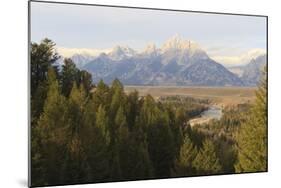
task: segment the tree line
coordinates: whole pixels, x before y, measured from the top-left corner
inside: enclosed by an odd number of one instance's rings
[[[150,95],[143,97],[139,96],[138,92],[125,93],[123,84],[116,78],[110,86],[101,81],[95,86],[92,82],[91,74],[84,70],[79,70],[71,59],[65,58],[62,67],[58,66],[56,62],[60,58],[55,49],[55,43],[48,39],[44,39],[39,44],[31,42],[31,175],[32,185],[53,185],[144,179],[188,176],[265,170],[266,129],[265,112],[266,101],[264,97],[266,93],[263,84],[257,94],[258,100],[249,117],[239,128],[240,133],[231,145],[227,145],[228,155],[223,152],[219,144],[222,143],[223,137],[215,139],[200,131],[191,129],[188,123],[189,119],[200,114],[206,107],[207,101],[200,101],[193,99],[184,99],[177,97],[156,100]],[[256,150],[259,145],[263,141],[262,150]],[[253,128],[257,130],[249,138]],[[254,118],[258,112],[261,118]]]

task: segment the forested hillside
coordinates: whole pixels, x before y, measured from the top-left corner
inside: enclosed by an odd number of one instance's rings
[[[44,39],[41,43],[31,43],[31,170],[32,186],[70,184],[92,182],[116,181],[174,177],[244,172],[267,171],[267,80],[263,80],[256,95],[256,101],[254,105],[237,106],[230,109],[226,109],[223,118],[197,128],[191,128],[188,122],[191,118],[198,116],[208,105],[209,101],[182,97],[167,97],[156,100],[151,96],[140,97],[137,91],[126,94],[122,83],[116,78],[109,86],[100,80],[96,85],[92,83],[92,75],[86,71],[78,69],[72,59],[64,59],[64,65],[59,69],[55,64],[59,57],[54,51],[55,43],[48,39]]]

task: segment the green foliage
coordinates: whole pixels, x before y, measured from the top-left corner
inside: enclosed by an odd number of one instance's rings
[[[67,58],[65,59],[64,60],[64,65],[62,65],[61,81],[62,93],[67,97],[68,97],[71,91],[72,87],[74,83],[78,84],[79,76],[79,70],[77,69],[75,64],[71,59]]]
[[[83,87],[84,88],[87,95],[90,93],[94,86],[92,82],[92,75],[88,72],[84,70],[80,71],[79,72],[79,78],[78,83],[80,83]]]
[[[104,120],[105,124],[102,124],[105,117],[105,113],[103,108],[101,107],[96,115],[92,99],[91,101],[90,99],[84,107],[83,121],[81,129],[81,143],[87,158],[86,159],[90,167],[90,170],[88,174],[89,178],[88,181],[100,182],[101,181],[109,180],[109,170],[110,168],[108,160],[109,156],[108,152],[109,136],[106,131],[108,125],[106,123],[106,119]]]
[[[141,101],[139,100],[139,96],[137,91],[133,91],[135,92],[130,93],[127,98],[128,102],[127,112],[127,116],[128,126],[131,131],[136,122],[136,118],[139,113],[140,113],[141,105]]]
[[[47,96],[48,88],[48,83],[46,82],[48,69],[51,67],[53,68],[57,76],[57,67],[54,66],[55,60],[56,62],[59,58],[58,54],[55,51],[54,46],[55,48],[55,43],[51,41],[52,40],[46,38],[46,39],[42,40],[40,44],[35,43],[31,43],[31,52],[30,56],[31,66],[30,65],[31,71],[31,121],[32,125],[36,124],[37,120],[38,122],[39,117],[43,110],[45,100]]]
[[[199,151],[196,157],[193,162],[193,165],[197,171],[197,174],[216,174],[221,173],[222,168],[220,163],[216,154],[215,146],[213,142],[207,139],[203,142],[203,146]]]
[[[242,124],[237,137],[238,161],[235,167],[237,172],[246,172],[267,171],[267,83],[266,70],[265,70],[263,79],[261,80],[259,88],[256,94],[256,101],[254,105],[251,110],[250,114],[244,124]]]
[[[223,111],[223,116],[218,120],[214,120],[202,125],[194,127],[192,132],[192,136],[193,140],[201,146],[200,141],[206,138],[213,140],[216,148],[216,152],[222,167],[222,172],[227,173],[234,173],[235,171],[234,165],[235,165],[237,158],[237,148],[235,147],[236,143],[236,138],[237,132],[240,128],[241,124],[245,122],[247,118],[249,113],[250,105],[248,104],[242,104],[244,105],[239,105],[226,108]]]
[[[195,170],[192,164],[197,154],[198,153],[197,148],[193,143],[191,139],[187,136],[184,139],[183,145],[181,146],[179,155],[175,162],[175,167],[174,169],[176,176],[186,176],[195,175]]]
[[[32,153],[32,157],[36,158],[40,157],[40,165],[42,169],[40,174],[34,170],[33,173],[34,175],[43,176],[38,178],[43,180],[43,184],[50,182],[56,184],[60,183],[62,177],[63,171],[63,164],[60,162],[64,160],[64,155],[66,151],[66,147],[69,136],[67,130],[69,123],[67,115],[67,106],[66,99],[60,94],[59,90],[59,86],[55,73],[53,69],[49,69],[48,76],[48,81],[49,89],[47,94],[47,98],[44,107],[44,111],[41,116],[36,127],[32,127],[36,133],[32,134],[32,143],[37,143],[32,146],[39,147],[35,149],[33,148],[32,152],[39,150],[38,153]],[[35,184],[37,178],[33,178],[35,179]]]
[[[169,177],[170,173],[173,163],[175,152],[175,144],[174,137],[170,128],[169,123],[169,116],[167,112],[162,112],[156,105],[152,97],[151,96],[147,96],[144,101],[144,104],[142,108],[140,117],[144,120],[143,124],[146,126],[147,132],[148,152],[149,150],[150,158],[154,167],[154,173],[156,177]]]
[[[39,85],[40,84],[46,81],[47,77],[46,78],[49,67],[53,65],[59,58],[58,54],[55,51],[55,43],[49,39],[48,40],[47,38],[42,40],[40,44],[35,43],[31,43],[31,52],[30,56],[31,66],[31,95],[32,99],[33,97],[36,92]]]
[[[109,145],[110,141],[109,123],[109,120],[107,116],[106,112],[103,106],[100,105],[97,112],[96,116],[96,120],[95,124],[100,130],[103,136],[106,140],[106,144]]]
[[[86,71],[77,69],[74,62],[70,59],[65,59],[61,71],[57,69],[54,64],[58,57],[54,50],[54,43],[46,38],[40,44],[32,43],[32,49],[31,60],[32,68],[31,125],[31,154],[32,186],[53,185],[124,180],[200,175],[237,172],[262,171],[266,169],[266,124],[267,120],[266,87],[266,81],[262,82],[257,95],[257,102],[249,113],[249,105],[245,105],[224,109],[224,115],[220,120],[212,121],[205,125],[191,128],[188,122],[192,118],[197,116],[208,107],[210,101],[177,96],[163,97],[156,99],[149,95],[141,98],[136,90],[128,94],[124,92],[124,87],[118,79],[114,80],[110,86],[106,85],[102,80],[94,87],[91,74]]]
[[[100,80],[100,82],[96,85],[98,86],[94,89],[93,96],[93,102],[95,106],[96,109],[98,109],[100,105],[101,105],[107,109],[108,110],[110,105],[108,104],[111,100],[111,96],[109,87],[102,81],[104,80]]]
[[[62,93],[67,97],[68,97],[71,91],[72,87],[74,83],[78,86],[82,85],[84,89],[86,94],[89,95],[90,91],[93,89],[92,78],[91,74],[84,70],[82,70],[80,71],[76,66],[74,62],[70,58],[66,58],[64,59],[64,63],[62,66],[61,77],[61,81]]]

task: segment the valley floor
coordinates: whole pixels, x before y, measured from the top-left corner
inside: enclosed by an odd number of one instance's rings
[[[209,99],[213,105],[222,107],[246,103],[250,103],[254,101],[256,87],[199,87],[165,86],[125,86],[125,91],[128,93],[136,90],[139,92],[140,96],[144,96],[150,94],[156,99],[163,96],[187,96],[195,98],[205,99]]]

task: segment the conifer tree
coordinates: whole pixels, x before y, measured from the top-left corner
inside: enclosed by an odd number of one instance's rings
[[[237,163],[235,166],[236,172],[246,172],[267,171],[267,72],[266,67],[262,78],[259,87],[256,93],[256,100],[248,118],[244,124],[242,124],[237,137],[237,141],[238,159]]]
[[[80,70],[82,71],[79,71],[79,80],[80,86],[82,85],[87,95],[89,95],[89,94],[93,88],[94,86],[92,82],[92,75],[88,72],[84,70]]]
[[[201,175],[214,174],[221,173],[222,168],[216,153],[214,144],[211,140],[207,139],[203,142],[203,146],[199,151],[199,152],[194,160],[192,164],[195,168],[197,172],[197,174]]]
[[[137,139],[131,137],[129,148],[130,163],[128,163],[130,166],[127,173],[128,175],[128,179],[134,180],[137,179],[145,179],[154,177],[154,171],[152,163],[149,156],[148,147],[146,142],[140,142],[136,140]]]
[[[109,177],[109,169],[110,169],[108,161],[109,159],[109,151],[108,144],[106,141],[106,136],[108,135],[101,130],[106,130],[106,125],[101,124],[104,119],[106,121],[102,107],[99,111],[99,114],[96,114],[96,110],[94,108],[93,101],[90,99],[85,106],[85,108],[83,117],[83,121],[81,129],[81,140],[83,148],[87,156],[86,160],[90,167],[89,176],[89,180],[92,182],[97,182],[110,180]],[[95,125],[96,121],[96,116],[100,116],[98,118],[98,126]]]
[[[111,92],[112,98],[110,106],[110,114],[113,119],[116,115],[117,111],[121,105],[124,107],[125,107],[125,94],[123,90],[123,86],[121,82],[117,79],[115,79],[112,83],[111,90],[110,88]]]
[[[34,95],[39,85],[40,84],[44,82],[47,78],[48,69],[49,69],[52,65],[57,73],[57,69],[58,68],[54,67],[54,63],[60,58],[58,54],[55,51],[55,43],[49,39],[48,38],[41,40],[40,44],[35,43],[31,43],[31,56],[30,54],[31,62],[31,98]]]
[[[130,159],[128,141],[129,143],[129,134],[127,122],[125,114],[122,106],[120,106],[117,112],[115,119],[115,125],[118,130],[117,139],[119,151],[119,157],[121,173],[122,178],[127,179],[129,176],[128,172],[130,167],[129,165]]]
[[[129,180],[142,179],[152,178],[154,174],[154,170],[152,162],[150,158],[148,150],[148,146],[146,138],[147,136],[143,131],[142,127],[141,129],[139,118],[136,118],[136,123],[133,128],[129,135],[129,138],[127,143],[128,161],[128,165],[129,165],[126,172],[127,176],[124,177]]]
[[[107,111],[109,108],[111,99],[110,90],[108,86],[102,81],[104,80],[100,80],[97,86],[94,90],[93,97],[93,104],[95,107],[95,109],[99,109],[99,106],[102,105]]]
[[[46,82],[47,78],[48,69],[52,66],[57,76],[58,72],[57,67],[54,65],[56,61],[60,58],[58,54],[55,52],[54,46],[55,48],[55,43],[49,39],[47,39],[47,38],[42,40],[39,44],[35,43],[31,43],[31,53],[30,57],[31,65],[31,121],[32,125],[36,124],[41,113],[42,113],[44,105],[45,100],[47,96],[48,88],[48,83]]]
[[[159,109],[151,96],[146,96],[140,115],[141,123],[147,126],[143,129],[147,129],[147,135],[148,149],[150,156],[150,158],[153,164],[154,170],[154,174],[158,177],[169,177],[171,168],[173,164],[175,150],[175,146],[174,139],[172,132],[169,125],[169,116],[167,112],[163,112]]]
[[[183,145],[182,145],[180,149],[179,156],[176,160],[175,163],[175,175],[178,176],[187,176],[194,175],[195,172],[193,167],[192,163],[197,155],[198,151],[197,152],[197,148],[192,142],[191,140],[187,135],[184,139]]]
[[[100,105],[97,112],[96,117],[95,125],[100,129],[103,136],[106,140],[106,144],[109,145],[111,141],[111,139],[109,129],[109,120],[106,112],[103,106],[101,105]]]
[[[139,100],[139,95],[137,91],[130,92],[127,98],[128,100],[128,108],[127,106],[128,111],[127,115],[128,127],[131,131],[133,129],[135,124],[136,124],[136,117],[139,115],[141,107],[141,104]]]
[[[49,87],[46,101],[44,106],[44,110],[38,122],[38,125],[35,129],[38,135],[32,134],[32,137],[38,136],[38,150],[31,150],[34,151],[38,151],[38,152],[42,158],[42,162],[41,165],[44,170],[40,175],[44,176],[44,183],[51,184],[57,184],[61,183],[63,174],[63,167],[61,161],[65,160],[65,154],[67,150],[68,134],[67,129],[68,125],[68,121],[67,106],[66,99],[60,94],[58,81],[57,81],[55,72],[51,67],[48,72],[48,83]],[[37,173],[35,171],[33,174]]]
[[[75,63],[69,58],[65,58],[64,60],[64,64],[62,66],[61,78],[61,82],[62,94],[68,97],[70,93],[74,83],[79,84],[78,82],[79,78],[79,71],[76,67]]]
[[[81,129],[83,128],[84,108],[86,101],[86,94],[82,85],[79,89],[74,81],[72,89],[69,96],[68,105],[69,124],[68,129],[69,134],[67,148],[68,146],[67,155],[64,166],[65,176],[64,181],[70,183],[70,184],[82,182],[88,180],[88,176],[90,167],[86,160],[87,158],[82,141],[83,136]]]

